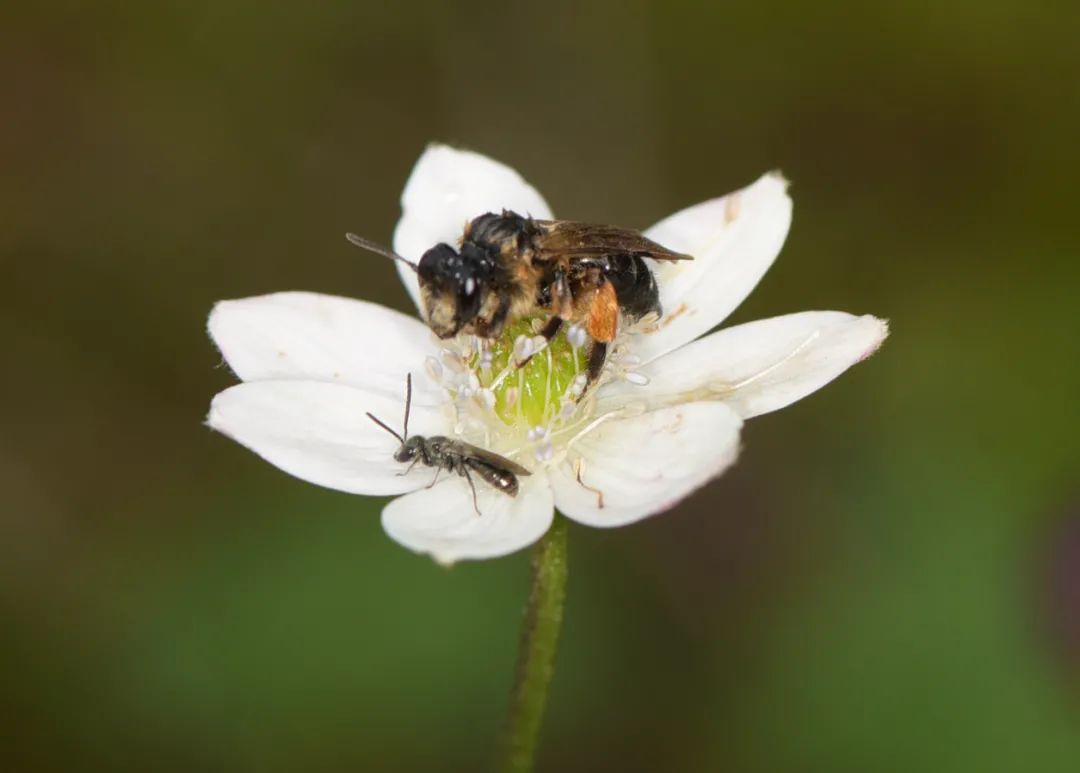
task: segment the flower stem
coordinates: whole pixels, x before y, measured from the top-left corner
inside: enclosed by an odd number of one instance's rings
[[[537,743],[545,709],[549,684],[552,678],[559,634],[562,622],[567,574],[567,523],[563,516],[556,514],[551,527],[535,546],[532,555],[532,583],[520,637],[519,654],[499,769],[505,773],[529,773],[534,768]]]

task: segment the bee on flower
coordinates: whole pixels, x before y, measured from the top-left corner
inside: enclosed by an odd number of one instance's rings
[[[241,382],[214,397],[207,422],[281,469],[308,482],[351,493],[397,497],[383,509],[382,526],[395,541],[444,563],[506,555],[537,541],[551,525],[555,507],[572,520],[594,527],[616,527],[666,510],[728,468],[737,457],[742,421],[787,406],[816,390],[877,349],[888,333],[884,320],[832,311],[802,312],[709,332],[734,310],[769,268],[787,237],[792,206],[783,177],[769,173],[742,190],[680,210],[641,233],[641,240],[681,259],[637,255],[657,293],[657,314],[619,314],[620,324],[601,329],[591,324],[595,297],[589,294],[588,315],[555,298],[548,309],[505,316],[498,326],[438,336],[421,320],[370,302],[312,293],[288,292],[217,303],[209,318],[209,333]],[[556,222],[545,200],[512,169],[479,154],[434,144],[421,155],[405,187],[393,244],[402,281],[420,310],[428,312],[416,266],[433,248],[462,242],[462,227],[488,213],[514,213],[532,223]],[[516,470],[514,493],[453,474],[432,483],[431,467],[402,464],[395,457],[405,439],[370,421],[372,416],[401,416],[405,408],[403,385],[411,373],[409,420],[414,437],[435,437],[505,462],[504,470]],[[597,341],[606,337],[600,358],[595,355]]]

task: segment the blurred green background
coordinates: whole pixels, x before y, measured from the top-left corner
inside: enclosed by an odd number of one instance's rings
[[[805,402],[747,425],[740,465],[672,513],[611,533],[572,526],[568,613],[540,768],[569,771],[1072,771],[1080,768],[1080,554],[1077,139],[1080,134],[1080,17],[1074,3],[952,0],[898,4],[625,2],[217,2],[51,2],[6,9],[0,31],[0,252],[6,360],[0,456],[0,762],[2,770],[477,770],[486,765],[506,704],[528,574],[526,554],[444,570],[383,536],[376,501],[325,491],[289,478],[201,424],[210,396],[233,381],[203,331],[213,301],[294,288],[357,296],[410,308],[392,269],[344,242],[346,229],[388,242],[406,174],[428,140],[467,145],[518,167],[563,216],[639,227],[780,167],[792,181],[796,220],[782,257],[733,321],[826,307],[891,317],[894,333],[881,352]]]

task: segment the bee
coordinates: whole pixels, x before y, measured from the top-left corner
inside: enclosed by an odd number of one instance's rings
[[[512,497],[516,496],[519,490],[518,476],[530,476],[530,471],[507,458],[470,444],[443,436],[409,436],[408,429],[412,393],[411,374],[408,373],[403,434],[399,434],[371,413],[366,414],[372,421],[395,437],[401,443],[393,456],[396,461],[409,464],[409,468],[398,474],[406,475],[419,463],[435,468],[435,476],[427,488],[434,486],[443,470],[460,475],[465,478],[471,488],[475,511],[479,514],[476,489],[470,473],[474,473],[490,486]]]
[[[467,223],[458,249],[443,242],[427,250],[416,265],[385,248],[349,233],[347,237],[353,244],[410,265],[418,277],[426,324],[442,339],[466,332],[486,339],[497,338],[508,323],[541,311],[552,315],[540,333],[550,342],[564,322],[582,325],[594,342],[589,354],[588,380],[597,378],[605,360],[608,344],[616,338],[620,316],[631,323],[662,312],[657,284],[645,258],[661,261],[691,260],[692,256],[667,249],[636,231],[610,226],[560,220],[537,220],[504,209],[500,214],[484,213]]]

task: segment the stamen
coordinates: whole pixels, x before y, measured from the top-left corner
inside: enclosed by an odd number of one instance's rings
[[[714,383],[709,385],[714,391],[728,393],[733,392],[770,375],[800,353],[805,348],[820,336],[820,330],[813,330],[808,337],[799,344],[790,352],[781,359],[761,371],[734,384],[718,384]]]
[[[580,349],[586,345],[588,338],[586,331],[582,325],[574,324],[569,326],[566,332],[566,336],[567,340],[574,349]]]
[[[587,387],[622,375],[622,368],[613,356],[597,381],[590,382],[585,372],[588,336],[581,325],[566,325],[549,340],[538,333],[549,326],[549,316],[513,321],[498,339],[488,340],[469,335],[446,341],[446,348],[424,365],[427,371],[452,394],[455,413],[455,436],[516,460],[521,456],[545,464],[554,464],[566,456],[568,438],[577,439],[597,426],[594,400],[589,396]],[[613,345],[612,354],[620,349]]]
[[[576,401],[583,393],[588,383],[588,379],[586,374],[582,373],[576,375],[576,376],[568,389],[568,393],[571,398]]]
[[[465,362],[459,353],[447,348],[443,348],[440,353],[442,363],[451,370],[459,374],[465,373],[467,366]]]
[[[428,356],[425,361],[425,371],[431,379],[437,383],[442,383],[443,369],[442,365],[439,360],[432,356]]]
[[[533,339],[520,334],[515,340],[513,350],[514,358],[518,363],[522,363],[533,354]]]
[[[550,441],[546,441],[538,445],[534,453],[535,457],[538,462],[549,462],[554,456],[554,447]]]

